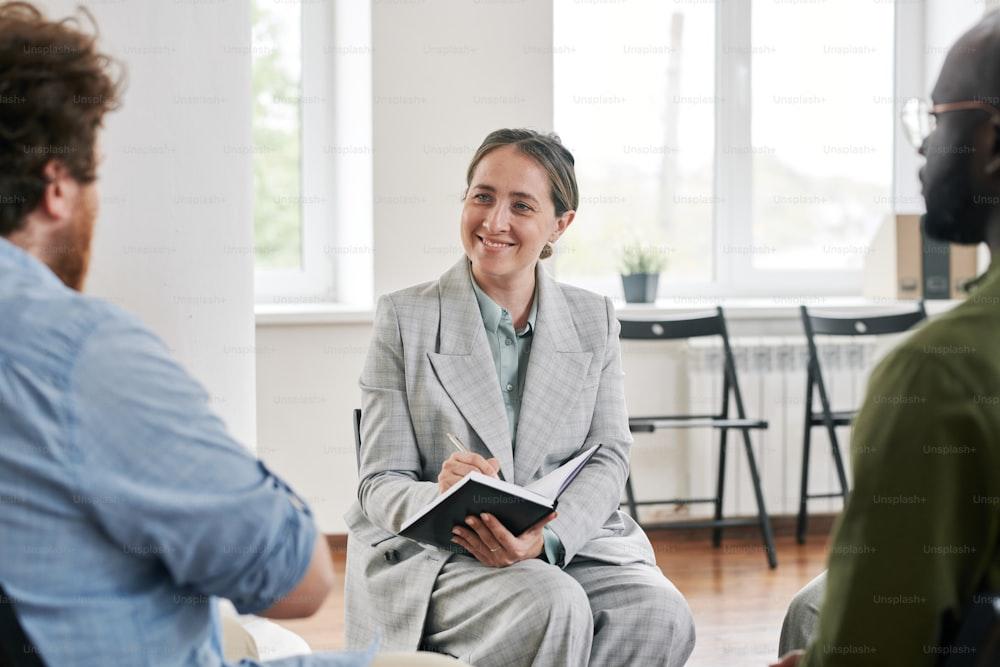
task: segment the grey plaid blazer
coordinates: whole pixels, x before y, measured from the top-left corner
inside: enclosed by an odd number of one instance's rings
[[[453,449],[443,434],[453,432],[473,451],[500,460],[502,478],[522,485],[540,477],[583,448],[600,442],[604,445],[559,500],[559,517],[549,525],[565,547],[565,562],[582,557],[614,564],[641,562],[656,564],[650,543],[638,525],[618,508],[627,473],[631,442],[624,397],[617,321],[609,298],[555,282],[539,264],[537,274],[539,302],[516,437],[517,447],[514,451],[497,377],[471,281],[468,259],[464,257],[439,279],[381,297],[377,305],[373,336],[361,379],[363,418],[358,498],[345,517],[349,530],[346,584],[346,631],[348,647],[363,647],[380,628],[386,649],[411,651],[418,647],[435,578],[451,554],[395,535],[404,520],[437,496],[437,474]]]

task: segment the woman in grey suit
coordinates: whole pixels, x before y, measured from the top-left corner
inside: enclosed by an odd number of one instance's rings
[[[579,198],[571,155],[555,137],[526,130],[499,130],[487,136],[468,169],[460,232],[466,256],[437,280],[381,297],[377,306],[373,338],[361,379],[363,416],[359,498],[345,517],[350,531],[346,591],[348,644],[362,647],[380,631],[387,649],[427,649],[452,654],[476,666],[683,665],[694,646],[694,624],[684,598],[656,566],[652,547],[637,523],[617,509],[628,470],[631,440],[625,406],[617,322],[610,299],[553,281],[540,264],[574,219]],[[429,547],[395,535],[407,518],[473,469],[525,486],[584,448],[604,444],[560,499],[558,512],[516,537],[488,515],[469,518],[453,537],[471,556]],[[470,451],[459,454],[444,434],[455,433]]]

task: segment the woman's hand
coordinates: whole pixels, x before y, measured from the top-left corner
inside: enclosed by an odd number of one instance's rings
[[[483,564],[492,567],[505,567],[521,561],[536,558],[542,553],[544,546],[543,527],[557,517],[557,512],[552,512],[520,535],[515,537],[491,514],[471,515],[466,518],[466,527],[456,526],[453,530],[453,542],[463,547]]]
[[[446,459],[438,476],[439,492],[442,493],[459,481],[470,472],[478,471],[487,476],[497,478],[500,468],[500,463],[496,458],[486,459],[478,454],[467,452],[457,452],[452,454]]]

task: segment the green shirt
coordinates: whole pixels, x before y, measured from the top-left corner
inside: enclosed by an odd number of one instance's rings
[[[854,425],[851,444],[854,479],[852,492],[835,529],[818,632],[801,666],[883,664],[915,666],[936,664],[942,653],[940,644],[945,614],[958,615],[978,590],[1000,590],[1000,287],[1000,257],[965,302],[923,326],[879,364],[871,376],[866,396]]]
[[[524,384],[537,312],[537,286],[526,325],[521,331],[515,331],[510,313],[491,299],[478,285],[469,273],[486,331],[507,415],[512,446],[514,446]],[[545,544],[544,551],[547,560],[553,564],[562,565],[563,552],[561,540],[546,526],[543,530]]]

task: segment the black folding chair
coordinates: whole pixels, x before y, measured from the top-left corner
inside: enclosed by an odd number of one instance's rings
[[[27,636],[17,617],[13,602],[1,585],[0,588],[0,667],[42,667],[44,663],[36,648]]]
[[[805,305],[800,306],[801,317],[807,340],[808,353],[802,469],[797,529],[797,541],[804,545],[808,521],[807,502],[812,499],[841,497],[846,500],[849,490],[845,467],[841,453],[836,431],[836,427],[849,426],[853,421],[856,410],[833,410],[820,365],[815,336],[872,336],[903,333],[927,318],[924,304],[922,300],[915,311],[887,315],[866,317],[825,316],[812,314]],[[823,427],[827,430],[841,491],[810,494],[808,490],[808,479],[812,428]],[[817,412],[813,407],[814,392],[819,394],[820,408]]]
[[[723,310],[718,306],[714,312],[689,315],[656,320],[621,320],[621,338],[625,340],[657,341],[686,339],[709,336],[720,336],[723,348],[723,383],[721,411],[717,414],[640,416],[629,417],[629,428],[634,433],[650,433],[659,429],[710,428],[719,430],[719,462],[715,496],[708,498],[682,498],[636,501],[631,478],[626,479],[626,490],[629,512],[639,522],[638,507],[650,505],[713,503],[715,516],[710,520],[642,524],[644,528],[713,528],[712,543],[717,547],[721,544],[723,527],[757,524],[760,528],[769,566],[775,569],[777,561],[770,520],[766,510],[755,456],[751,444],[750,431],[766,429],[769,425],[766,420],[747,418],[745,411]],[[723,503],[728,436],[730,429],[738,429],[742,434],[758,511],[756,518],[723,518]],[[735,404],[736,416],[730,416],[730,401]]]

